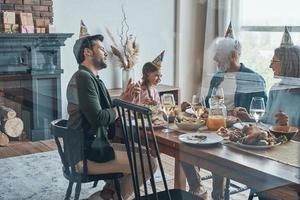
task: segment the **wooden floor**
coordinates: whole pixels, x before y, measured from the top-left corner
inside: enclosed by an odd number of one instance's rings
[[[4,147],[0,147],[0,159],[9,157],[13,157],[18,156],[30,154],[49,151],[56,150],[56,145],[54,140],[43,140],[45,141],[31,142],[10,142],[8,146]]]
[[[55,150],[57,149],[54,140],[43,140],[45,141],[31,142],[10,142],[10,144],[6,147],[0,147],[0,159],[24,155],[50,151]],[[168,180],[168,184],[169,188],[173,188],[174,184],[174,158],[170,157],[166,155],[162,154],[161,156],[163,163],[164,169],[166,174],[172,178]],[[231,196],[231,200],[239,200],[248,199],[249,190],[244,192]],[[206,180],[208,181],[203,181],[203,183],[205,187],[208,191],[210,193],[212,189],[212,185],[211,180]],[[206,170],[201,170],[201,175],[204,176],[208,174],[210,172],[204,171]],[[158,187],[159,185],[159,190],[163,188],[163,184],[159,182]],[[187,189],[188,191],[188,186]]]

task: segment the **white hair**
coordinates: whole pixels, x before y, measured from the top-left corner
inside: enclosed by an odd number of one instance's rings
[[[229,57],[231,55],[232,51],[234,51],[238,53],[240,56],[242,50],[241,43],[237,40],[230,38],[221,38],[221,40],[217,41],[216,44],[216,53],[220,54],[221,57]]]

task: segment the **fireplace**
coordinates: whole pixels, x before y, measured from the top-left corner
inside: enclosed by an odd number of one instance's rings
[[[61,117],[61,74],[64,72],[61,66],[60,49],[63,46],[66,39],[72,36],[72,34],[61,33],[53,34],[10,34],[0,33],[0,105],[4,105],[15,110],[18,117],[22,119],[24,124],[24,133],[27,139],[34,141],[51,138],[49,127],[49,123],[53,120]]]

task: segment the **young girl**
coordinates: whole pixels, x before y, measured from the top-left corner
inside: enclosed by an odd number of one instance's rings
[[[158,92],[155,87],[161,80],[161,76],[160,67],[152,62],[148,62],[144,64],[142,71],[143,74],[141,86],[141,91],[139,95],[133,100],[133,103],[140,104],[152,105],[156,105],[160,104],[160,97]]]
[[[141,86],[141,91],[139,95],[133,100],[133,103],[139,104],[150,105],[159,105],[160,103],[160,97],[158,92],[155,87],[156,86],[160,83],[162,75],[160,69],[164,54],[165,51],[162,51],[152,62],[148,62],[144,64],[142,71],[143,74]]]

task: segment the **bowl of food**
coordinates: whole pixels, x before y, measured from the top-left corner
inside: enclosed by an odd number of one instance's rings
[[[286,136],[287,139],[290,140],[293,138],[298,131],[298,128],[291,126],[271,126],[269,129],[272,134],[277,138],[278,138],[282,136]]]
[[[176,117],[175,121],[174,121],[176,125],[179,129],[190,131],[196,131],[201,127],[204,125],[205,125],[205,120],[201,119],[192,118],[182,117]]]

